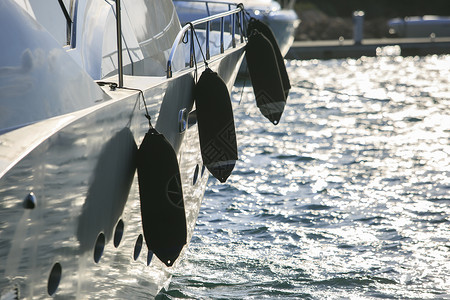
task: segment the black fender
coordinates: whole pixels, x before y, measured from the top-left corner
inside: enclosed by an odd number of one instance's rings
[[[256,100],[257,105],[263,115],[270,120],[273,124],[277,125],[283,113],[286,102],[286,98],[275,52],[271,43],[267,37],[257,30],[253,30],[251,34],[248,38],[248,42],[246,48],[246,56],[247,64]]]
[[[280,49],[273,32],[269,26],[259,20],[255,19],[256,18],[251,18],[248,25],[247,31],[250,35],[255,30],[256,30],[263,34],[270,42],[274,50],[275,56],[277,61],[280,74],[282,81],[286,99],[288,98],[289,92],[291,88],[290,80],[287,72],[283,57],[281,53]]]
[[[162,262],[168,266],[172,265],[178,257],[187,240],[187,228],[182,188],[179,167],[175,151],[171,145],[163,135],[159,133],[152,127],[146,134],[138,150],[137,165],[141,209],[142,223],[144,235],[147,246]]]
[[[230,96],[226,85],[217,73],[206,67],[194,89],[194,97],[196,106],[198,127],[202,158],[204,164],[213,176],[221,182],[225,182],[230,175],[238,158],[234,118],[232,108]]]

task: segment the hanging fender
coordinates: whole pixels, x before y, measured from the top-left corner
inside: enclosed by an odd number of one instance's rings
[[[229,93],[225,83],[217,73],[206,67],[194,89],[194,97],[196,106],[198,127],[201,151],[203,162],[213,176],[223,183],[227,180],[233,169],[238,158],[236,137],[234,120],[231,102]]]
[[[152,127],[146,134],[139,148],[137,158],[137,167],[141,209],[142,223],[145,240],[149,249],[167,266],[172,266],[175,261],[178,257],[187,239],[187,233],[185,212],[179,167],[175,152],[170,144],[163,135],[159,133]]]
[[[248,42],[246,48],[246,56],[247,64],[257,104],[262,114],[271,121],[274,125],[278,124],[285,107],[286,102],[286,98],[275,52],[271,43],[262,33],[255,29],[248,38]]]
[[[247,31],[249,35],[255,30],[259,31],[262,34],[269,40],[274,50],[275,56],[277,61],[280,74],[286,99],[288,98],[289,92],[291,86],[289,78],[284,61],[284,59],[282,55],[278,44],[271,28],[261,21],[254,18],[251,18],[248,25]]]

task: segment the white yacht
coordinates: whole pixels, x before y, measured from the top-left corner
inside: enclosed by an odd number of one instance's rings
[[[278,1],[270,0],[243,0],[238,2],[243,4],[245,9],[251,17],[258,19],[268,25],[272,30],[277,40],[282,55],[285,56],[292,44],[294,40],[295,31],[299,25],[300,21],[295,11],[292,9],[293,1],[290,1],[285,7],[281,7]],[[216,13],[223,8],[231,6],[230,2],[226,2],[222,0],[173,0],[182,24],[186,23],[192,20]]]
[[[172,0],[1,0],[0,8],[0,299],[133,299],[154,297],[170,283],[171,268],[176,268],[179,260],[163,262],[148,248],[143,226],[136,161],[139,146],[150,127],[148,116],[153,127],[166,138],[176,156],[183,195],[186,223],[186,243],[181,251],[182,255],[192,235],[208,177],[202,161],[193,95],[196,77],[205,69],[205,63],[223,79],[229,92],[232,88],[244,55],[244,42],[238,28],[225,32],[191,30],[207,19],[182,28]],[[211,16],[208,20],[233,17],[239,20],[242,16],[241,8],[234,6],[217,16]],[[151,229],[162,233],[171,226],[162,222]],[[154,158],[157,164],[163,162],[164,151]],[[152,171],[156,177],[165,171],[163,167]],[[149,181],[145,188],[161,189]],[[207,51],[209,57],[200,59],[199,54]],[[164,188],[169,191],[170,181]],[[199,44],[206,48],[200,52]]]

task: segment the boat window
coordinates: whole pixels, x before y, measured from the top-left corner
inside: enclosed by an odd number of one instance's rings
[[[71,45],[72,43],[72,35],[74,8],[76,0],[29,0],[34,14],[38,22],[45,27],[62,46]]]

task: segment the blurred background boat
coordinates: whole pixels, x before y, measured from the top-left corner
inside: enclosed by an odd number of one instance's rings
[[[444,16],[426,15],[424,16],[416,16],[401,18],[395,18],[388,21],[389,30],[390,34],[400,37],[414,38],[423,37],[450,37],[450,17]]]
[[[281,6],[279,2],[271,0],[244,0],[238,2],[243,4],[246,11],[253,17],[267,24],[273,31],[283,56],[287,53],[294,40],[295,32],[300,23],[297,13],[293,10],[294,1],[284,1]],[[227,2],[219,0],[174,0],[175,6],[182,24],[216,13],[225,6],[229,6],[233,4],[232,2]]]

